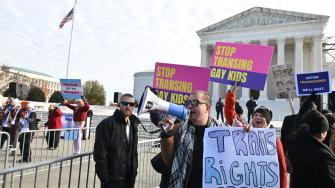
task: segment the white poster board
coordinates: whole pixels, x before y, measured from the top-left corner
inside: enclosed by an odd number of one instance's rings
[[[279,188],[280,186],[279,166],[276,145],[276,138],[275,129],[261,128],[254,128],[248,133],[237,127],[214,127],[205,129],[204,142],[203,169],[203,183],[202,187],[210,188],[227,187],[260,187],[264,188],[268,187],[275,188]]]

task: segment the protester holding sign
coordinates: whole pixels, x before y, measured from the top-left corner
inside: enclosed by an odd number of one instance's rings
[[[82,99],[79,99],[75,100],[76,104],[77,104],[76,106],[72,105],[66,100],[64,101],[66,106],[71,109],[73,110],[73,114],[74,128],[81,128],[85,126],[86,119],[88,110],[90,108],[88,103],[85,99],[84,101],[84,97],[82,95]],[[74,152],[73,154],[80,154],[81,146],[82,130],[78,130],[78,135],[76,140],[74,140],[74,144],[73,148]]]
[[[235,93],[238,87],[236,82],[228,92],[226,96],[225,103],[225,116],[228,124],[234,127],[242,127],[249,128],[249,124],[241,117],[241,114],[236,113],[235,109],[236,95]],[[272,118],[272,113],[268,108],[264,107],[261,106],[254,111],[253,117],[250,123],[251,126],[257,128],[267,128]],[[286,188],[287,186],[287,181],[286,172],[287,174],[285,157],[282,145],[279,139],[276,139],[277,148],[279,164],[280,166],[280,187],[282,188]]]
[[[163,132],[161,135],[161,157],[164,164],[165,168],[171,170],[169,182],[165,182],[165,186],[171,188],[180,187],[199,187],[202,183],[202,176],[203,168],[202,164],[203,156],[203,140],[205,128],[209,127],[222,126],[224,125],[218,123],[215,119],[210,117],[211,103],[211,98],[208,92],[198,90],[193,92],[185,104],[190,111],[189,120],[181,124],[174,125],[172,121],[168,118],[164,118],[160,123],[164,124],[164,126],[167,126],[169,131],[167,133]]]
[[[272,114],[271,110],[263,106],[257,108],[254,113],[253,118],[251,121],[250,125],[253,127],[258,128],[267,128],[269,125],[272,118]],[[277,137],[276,141],[278,158],[280,173],[280,187],[283,188],[287,188],[287,177],[286,175],[287,171],[285,157],[283,147],[281,141]]]

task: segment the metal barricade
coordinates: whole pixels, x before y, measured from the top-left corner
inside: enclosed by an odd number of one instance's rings
[[[73,144],[79,131],[87,130],[88,129],[93,130],[96,128],[92,127],[93,128],[75,128],[55,129],[35,130],[23,132],[19,132],[16,142],[17,147],[7,149],[7,154],[8,152],[10,157],[4,163],[4,167],[13,167],[19,164],[23,164],[29,162],[36,162],[43,161],[51,159],[59,158],[68,156],[73,155]],[[94,144],[95,138],[95,134],[92,133],[90,139],[81,140],[81,152],[88,152],[93,151]],[[55,143],[57,139],[56,135],[63,135],[59,139],[58,147]],[[0,163],[2,161],[0,157]],[[52,143],[52,145],[49,144]]]
[[[34,187],[100,187],[100,182],[95,173],[95,164],[93,158],[93,149],[91,151],[77,155],[73,155],[65,157],[37,162],[14,167],[8,169],[0,170],[0,184],[3,188],[8,187]],[[136,179],[135,186],[137,188],[155,188],[159,186],[160,178],[160,174],[153,169],[150,162],[151,158],[160,152],[159,143],[159,139],[151,139],[153,140],[140,141],[138,144],[138,156],[139,162],[138,175]]]
[[[26,187],[79,187],[98,187],[99,182],[96,181],[96,177],[95,172],[89,169],[94,168],[94,164],[92,158],[93,151],[81,154],[50,160],[40,162],[16,167],[7,169],[0,171],[0,176],[1,180],[0,184],[2,188],[9,187],[19,187],[17,188]]]
[[[6,132],[2,132],[1,130],[0,135],[0,145],[1,143],[0,147],[1,147],[0,154],[1,158],[0,156],[1,162],[3,158],[3,168],[5,169],[7,168],[8,158],[9,153],[10,149],[9,140],[10,142],[10,135]],[[6,145],[5,143],[6,141]]]

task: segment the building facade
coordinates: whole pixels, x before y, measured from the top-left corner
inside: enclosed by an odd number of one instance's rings
[[[325,53],[323,53],[324,37],[323,31],[329,19],[329,16],[304,13],[258,7],[254,7],[238,14],[206,27],[196,32],[200,38],[201,60],[200,66],[205,67],[209,67],[216,42],[226,42],[254,44],[273,46],[274,50],[271,65],[277,65],[290,64],[295,68],[295,73],[312,72],[327,70],[332,66],[326,63]],[[283,117],[291,113],[287,99],[276,99],[275,87],[272,83],[271,76],[271,72],[269,72],[264,90],[260,91],[251,90],[247,88],[239,88],[237,95],[239,101],[246,112],[245,102],[256,93],[259,96],[257,101],[258,105],[264,105],[272,108],[274,112],[274,120],[282,120]],[[145,85],[152,85],[153,71],[147,71],[134,74],[134,95],[140,97],[143,91]],[[209,91],[212,96],[212,104],[215,104],[219,97],[224,98],[230,86],[223,84],[209,82]],[[300,99],[293,99],[293,111],[299,111]],[[327,95],[323,95],[323,104],[327,103]],[[334,74],[334,68],[329,71]],[[284,111],[281,109],[288,109]]]
[[[258,7],[255,7],[197,31],[197,33],[200,38],[201,58],[201,66],[205,67],[209,67],[214,48],[216,42],[228,42],[267,45],[274,46],[274,52],[271,65],[292,64],[295,70],[295,73],[320,71],[323,70],[322,47],[323,31],[329,19],[329,16],[310,14],[281,10]],[[214,101],[218,98],[224,96],[228,89],[225,84],[211,83],[209,89]],[[269,80],[267,80],[264,91],[260,91],[260,100],[275,99],[274,87]],[[238,99],[247,100],[250,96],[250,90],[247,88],[242,88],[238,94]],[[268,78],[272,76],[268,75]]]
[[[0,73],[0,92],[1,94],[9,88],[12,83],[16,88],[16,93],[18,97],[20,97],[24,98],[30,88],[34,86],[37,87],[41,88],[45,94],[47,99],[49,99],[53,92],[56,91],[60,91],[60,84],[59,80],[52,77],[51,76],[44,73],[16,67],[11,67],[3,65],[1,68]]]

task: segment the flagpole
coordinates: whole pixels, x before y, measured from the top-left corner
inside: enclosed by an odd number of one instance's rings
[[[73,29],[75,17],[75,7],[77,3],[77,0],[76,0],[74,5],[73,12],[73,16],[71,29],[70,40],[68,54],[68,59],[66,73],[66,78],[68,78],[69,69],[70,63],[71,50],[72,44],[72,39]]]

